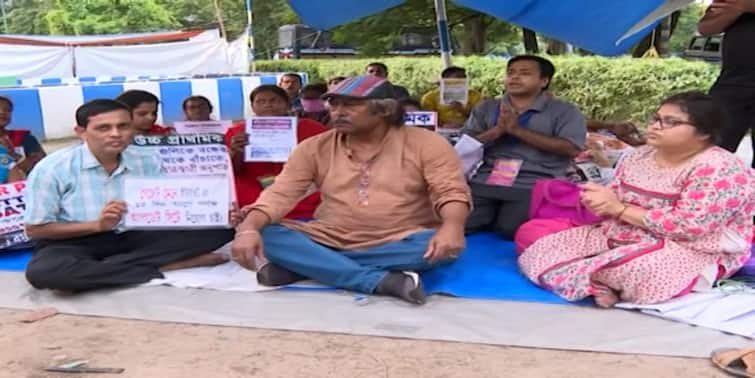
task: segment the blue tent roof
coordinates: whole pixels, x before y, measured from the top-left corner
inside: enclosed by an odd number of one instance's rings
[[[655,26],[660,18],[692,2],[692,0],[452,0],[458,5],[478,11],[577,46],[599,54],[611,56],[620,55],[635,44]],[[289,0],[290,5],[305,23],[315,28],[325,30],[371,15],[402,4],[403,0]]]

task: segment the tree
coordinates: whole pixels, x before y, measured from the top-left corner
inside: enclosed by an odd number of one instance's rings
[[[684,51],[692,36],[694,36],[697,30],[697,24],[702,17],[705,11],[705,5],[698,3],[693,3],[681,11],[677,24],[669,42],[669,50],[673,53],[680,54]]]
[[[673,13],[667,17],[633,49],[632,56],[637,57],[643,56],[650,48],[651,42],[661,56],[667,56],[672,53],[678,54],[682,53],[686,45],[697,29],[697,23],[702,16],[705,9],[704,5],[698,3],[694,3],[681,10]]]
[[[524,43],[526,53],[535,53],[533,54],[539,53],[539,49],[537,37],[536,33],[530,29],[522,28],[523,41]]]
[[[275,53],[278,48],[278,28],[283,25],[288,24],[296,24],[300,23],[298,17],[289,6],[286,0],[258,0],[253,2],[254,24],[254,38],[255,42],[256,56],[262,58],[271,58]],[[246,14],[242,13],[242,21],[246,24]],[[233,0],[243,5],[241,0]]]
[[[337,28],[333,29],[333,39],[339,43],[352,45],[366,55],[380,55],[391,49],[405,29],[400,26],[409,26],[413,29],[424,28],[428,33],[437,34],[434,6],[432,0],[410,0],[402,5],[388,10],[379,14],[364,18]],[[488,52],[488,46],[504,40],[509,42],[516,31],[511,25],[501,22],[492,17],[449,3],[447,11],[448,22],[452,38],[460,48],[460,52],[465,55],[482,54]]]
[[[8,32],[12,34],[49,34],[49,29],[44,17],[50,10],[54,8],[54,2],[49,0],[14,0],[7,14]]]
[[[633,57],[639,57],[649,50],[652,40],[660,56],[666,56],[670,54],[681,54],[696,31],[698,22],[705,12],[705,5],[698,3],[693,3],[683,9],[673,13],[668,17],[651,33],[647,36],[633,49]]]
[[[155,0],[91,0],[87,1],[69,0],[27,0],[25,1],[15,1],[8,15],[10,32],[22,34],[80,35],[89,34],[104,34],[134,32],[146,32],[176,28],[178,24],[173,16],[164,5]]]
[[[186,29],[209,28],[219,28],[219,22],[215,2],[220,12],[220,17],[223,21],[226,37],[233,40],[243,33],[247,22],[244,0],[215,0],[211,1],[203,0],[161,0],[164,5],[171,8],[171,12],[179,24],[181,28]],[[263,1],[256,1],[253,3],[259,3]]]
[[[455,26],[459,25],[463,28],[454,28],[453,32],[459,43],[462,55],[474,55],[485,54],[492,50],[494,46],[502,44],[511,44],[517,41],[517,28],[510,24],[500,21],[493,17],[481,13],[458,7],[452,8],[452,15],[462,20]]]

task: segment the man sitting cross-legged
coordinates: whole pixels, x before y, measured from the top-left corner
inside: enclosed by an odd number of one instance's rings
[[[425,294],[415,272],[429,269],[435,264],[454,258],[464,247],[464,225],[470,209],[470,191],[464,179],[459,159],[452,147],[440,136],[424,129],[403,127],[403,110],[393,97],[391,84],[380,77],[361,76],[344,81],[324,96],[329,102],[332,130],[302,141],[293,152],[280,175],[247,210],[246,220],[239,226],[232,248],[233,258],[248,269],[255,269],[257,261],[270,261],[259,268],[257,279],[263,285],[278,286],[309,278],[331,286],[363,292],[394,296],[416,304],[424,304]],[[311,223],[281,220],[313,184],[321,191],[322,201]]]
[[[76,132],[84,143],[51,154],[39,163],[28,179],[27,186],[26,232],[36,243],[35,251],[26,271],[27,280],[36,288],[73,292],[122,285],[143,283],[162,276],[161,271],[222,263],[224,257],[208,253],[232,240],[233,230],[143,231],[118,232],[117,228],[127,210],[126,204],[122,201],[124,178],[131,176],[156,176],[160,174],[160,165],[158,157],[135,151],[129,146],[135,132],[131,124],[131,114],[128,105],[112,100],[94,100],[79,107],[76,112]]]

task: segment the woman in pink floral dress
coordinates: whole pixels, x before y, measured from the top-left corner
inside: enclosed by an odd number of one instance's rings
[[[544,237],[525,250],[519,259],[521,270],[529,279],[569,300],[578,300],[594,295],[597,304],[608,308],[620,300],[640,304],[659,303],[696,289],[710,288],[716,280],[732,275],[749,259],[752,243],[755,182],[752,171],[734,155],[715,146],[725,115],[721,107],[708,96],[698,92],[688,92],[671,97],[663,102],[648,128],[647,146],[639,148],[621,162],[612,185],[584,184],[581,198],[585,206],[606,220],[597,225],[578,227]]]

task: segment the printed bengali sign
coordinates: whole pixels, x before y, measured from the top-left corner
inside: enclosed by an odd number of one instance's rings
[[[0,185],[0,249],[20,246],[29,243],[29,239],[26,235],[24,229],[23,214],[25,210],[25,204],[24,191],[26,186],[25,182],[16,182],[7,184]]]
[[[212,133],[217,134],[225,134],[231,125],[231,121],[221,120],[219,121],[181,121],[175,122],[173,126],[178,134],[208,134]]]
[[[404,121],[405,125],[410,126],[421,127],[426,128],[432,131],[436,130],[438,122],[437,121],[438,117],[436,112],[428,111],[418,111],[416,112],[409,112],[405,113]]]
[[[125,200],[129,210],[125,216],[124,225],[126,229],[155,229],[220,228],[229,226],[230,194],[227,178],[206,176],[207,177],[167,177],[161,178],[127,177],[124,181]]]
[[[157,153],[161,160],[163,173],[170,176],[209,175],[232,175],[232,168],[229,155],[222,134],[187,134],[185,135],[150,136],[141,135],[134,138],[134,144]]]
[[[254,117],[247,120],[246,127],[246,132],[249,138],[249,142],[245,149],[245,162],[286,162],[290,154],[297,144],[297,117]]]

